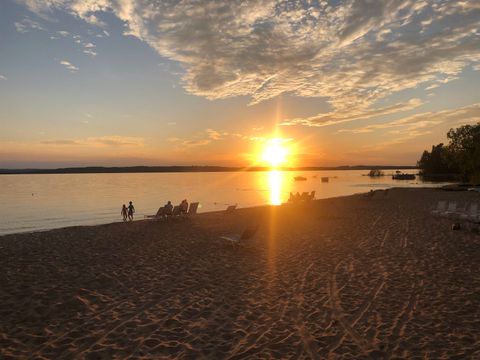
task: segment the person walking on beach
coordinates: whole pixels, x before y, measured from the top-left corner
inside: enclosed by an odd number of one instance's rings
[[[129,202],[128,211],[128,217],[129,221],[133,221],[133,214],[135,213],[135,209],[132,203],[132,201]]]
[[[121,212],[121,214],[123,217],[123,221],[126,222],[127,220],[127,216],[128,212],[127,208],[125,204],[123,204]]]

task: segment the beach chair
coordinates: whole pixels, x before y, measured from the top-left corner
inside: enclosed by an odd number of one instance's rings
[[[228,214],[233,213],[237,206],[237,204],[233,205],[228,206],[226,210],[225,209],[225,214]]]
[[[258,229],[258,225],[254,227],[247,228],[241,233],[243,234],[231,234],[219,237],[222,239],[227,241],[233,246],[237,245],[236,246],[240,245],[240,243],[253,237],[256,233]]]
[[[191,216],[197,214],[197,210],[199,205],[199,202],[191,202],[188,211],[186,215],[189,216]]]
[[[450,202],[449,202],[447,210],[441,213],[441,215],[447,217],[455,215],[458,215],[457,210],[457,203],[454,201]]]
[[[181,209],[179,205],[178,205],[174,206],[174,207],[172,211],[171,217],[173,218],[178,217],[181,215]]]
[[[163,219],[165,215],[165,209],[164,207],[160,207],[155,215],[145,215],[145,218],[156,220],[161,219]]]
[[[462,214],[460,214],[460,218],[467,220],[470,220],[474,222],[479,221],[480,213],[479,215],[478,208],[478,204],[474,203],[470,205],[469,211]]]
[[[446,201],[438,201],[437,206],[435,209],[431,210],[431,214],[434,215],[439,215],[444,212],[445,212],[446,208]]]

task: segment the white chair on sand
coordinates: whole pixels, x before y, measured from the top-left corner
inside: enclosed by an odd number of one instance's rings
[[[220,238],[229,242],[232,246],[236,245],[240,245],[240,243],[253,237],[257,231],[258,229],[258,224],[257,226],[248,228],[243,231],[242,234],[233,234],[222,236]]]
[[[445,212],[446,208],[446,201],[438,201],[437,206],[435,209],[431,210],[431,214],[436,215],[438,215],[444,212]]]
[[[470,205],[469,211],[462,214],[460,214],[460,218],[467,220],[470,220],[475,222],[480,220],[479,219],[480,215],[478,211],[478,204],[476,203],[474,203]]]
[[[457,203],[454,201],[450,202],[449,202],[447,210],[441,213],[441,215],[447,217],[455,215],[458,215],[457,210]]]
[[[197,210],[199,205],[199,202],[191,202],[188,210],[186,214],[188,216],[189,216],[197,214]]]

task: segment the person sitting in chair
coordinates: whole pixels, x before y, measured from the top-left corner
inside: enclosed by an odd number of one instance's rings
[[[165,210],[164,214],[167,215],[172,215],[173,209],[173,204],[172,206],[171,201],[168,201],[166,205],[164,206]]]

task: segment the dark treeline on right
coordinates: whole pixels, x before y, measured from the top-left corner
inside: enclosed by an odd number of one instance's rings
[[[480,183],[480,122],[475,125],[465,125],[455,129],[451,129],[447,134],[449,142],[446,146],[442,143],[432,146],[431,152],[425,150],[418,162],[418,166],[421,170],[421,174],[427,179],[437,180],[450,179],[454,178],[459,180]]]

